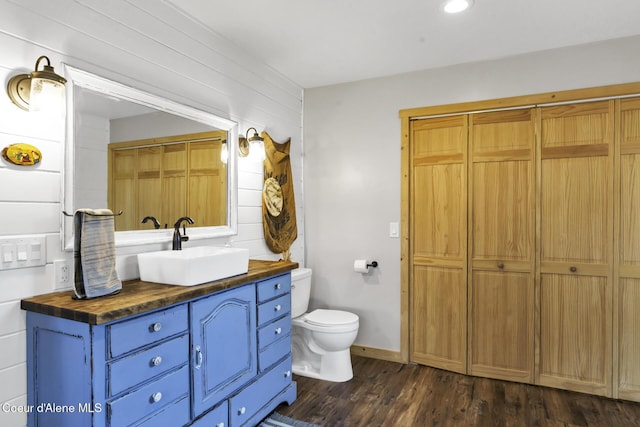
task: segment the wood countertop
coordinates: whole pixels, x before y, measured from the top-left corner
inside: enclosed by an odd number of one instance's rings
[[[250,260],[248,273],[194,286],[184,286],[168,285],[137,280],[123,282],[122,290],[118,294],[100,297],[93,299],[77,300],[73,299],[74,291],[68,291],[45,294],[21,300],[21,308],[25,310],[72,320],[97,325],[186,301],[272,276],[288,272],[298,267],[296,262]]]

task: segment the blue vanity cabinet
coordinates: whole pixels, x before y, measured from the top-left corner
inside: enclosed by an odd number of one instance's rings
[[[27,313],[27,381],[28,427],[86,427],[159,426],[224,427],[255,426],[281,403],[292,404],[296,398],[296,384],[292,381],[291,360],[290,273],[280,273],[273,276],[261,277],[203,295],[201,287],[178,302],[174,294],[190,290],[145,282],[135,290],[122,289],[133,300],[141,300],[140,291],[148,292],[150,298],[164,298],[162,292],[172,293],[171,304],[150,310],[122,308],[119,297],[83,302],[94,307],[113,306],[109,309],[97,308],[98,320],[73,320],[64,316],[77,318],[88,311],[80,300],[70,302],[60,294],[49,294],[22,301]],[[32,306],[51,313],[47,314],[29,310]],[[34,306],[46,302],[47,307]],[[112,319],[101,323],[102,318]]]
[[[175,425],[186,425],[190,418],[189,406],[190,386],[188,320],[188,306],[184,304],[101,325],[95,325],[31,312],[27,313],[27,365],[28,407],[34,409],[28,413],[28,425],[48,427],[154,425],[158,419],[170,416]]]
[[[254,283],[207,297],[191,303],[192,350],[193,356],[193,400],[194,416],[198,416],[255,378],[257,371],[256,342],[256,293]]]

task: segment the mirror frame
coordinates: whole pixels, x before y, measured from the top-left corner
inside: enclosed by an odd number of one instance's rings
[[[74,91],[76,87],[87,89],[109,96],[132,102],[209,125],[218,129],[227,131],[228,150],[227,173],[227,224],[222,226],[200,227],[190,227],[188,233],[190,240],[225,237],[237,234],[238,217],[237,158],[238,144],[232,142],[238,140],[238,126],[236,122],[175,102],[68,65],[63,63],[64,73],[67,80],[66,91],[66,136],[64,141],[62,173],[62,186],[61,203],[64,211],[70,214],[75,213],[74,198],[75,162],[75,140]],[[120,231],[115,233],[116,247],[121,247],[172,242],[173,228],[157,230]],[[63,250],[70,251],[74,250],[73,228],[73,217],[67,217],[61,211],[61,238]]]

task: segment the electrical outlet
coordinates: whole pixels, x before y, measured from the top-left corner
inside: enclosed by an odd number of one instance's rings
[[[72,272],[71,261],[65,260],[55,260],[53,263],[55,272],[55,276],[54,289],[58,290],[62,289],[66,289],[71,287],[71,283]]]

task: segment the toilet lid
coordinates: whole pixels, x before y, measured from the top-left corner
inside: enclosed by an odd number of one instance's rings
[[[334,310],[317,309],[305,315],[305,321],[311,324],[320,326],[343,325],[358,322],[359,318],[356,314],[344,311]]]

